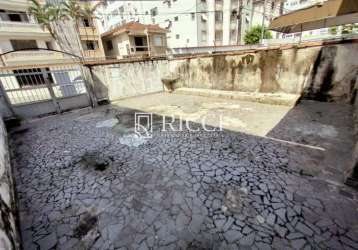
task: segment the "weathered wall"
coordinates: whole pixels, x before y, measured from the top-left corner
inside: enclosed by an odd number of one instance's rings
[[[11,117],[12,115],[11,111],[9,107],[10,106],[8,106],[3,94],[0,88],[0,120],[1,118],[1,117],[6,118]]]
[[[357,139],[356,142],[352,155],[352,161],[351,166],[347,172],[346,174],[347,182],[350,185],[356,186],[357,189],[358,187],[358,141]],[[356,139],[358,138],[358,95],[357,97],[358,91],[358,76],[356,76],[356,80],[354,86],[352,97],[353,111],[353,119]]]
[[[97,88],[100,96],[109,96],[110,100],[163,90],[162,83],[172,83],[175,88],[185,87],[250,92],[277,93],[302,94],[303,98],[324,101],[333,101],[350,102],[355,78],[358,71],[358,43],[351,42],[332,45],[301,48],[259,50],[235,55],[215,55],[181,59],[123,63],[117,64],[91,66]]]
[[[224,90],[255,92],[275,92],[298,93],[302,91],[303,85],[307,80],[310,67],[314,62],[315,58],[319,52],[319,48],[309,48],[311,49],[265,50],[239,55],[220,55],[202,58],[195,58],[187,60],[182,60],[172,61],[173,74],[179,77],[175,87],[210,88]]]
[[[262,50],[240,55],[216,55],[209,57],[196,58],[176,60],[170,61],[170,71],[173,79],[176,79],[175,84],[176,88],[181,87],[213,89],[251,92],[279,92],[297,94],[303,93],[304,98],[325,101],[340,101],[349,102],[352,90],[352,83],[357,75],[358,63],[358,43],[348,43],[342,44],[319,47]]]
[[[15,204],[13,186],[11,170],[9,156],[7,141],[7,136],[3,121],[0,118],[0,215],[0,249],[8,250],[9,249],[20,249],[20,241],[18,236],[18,232],[16,228],[14,213]]]
[[[106,95],[110,101],[122,98],[134,96],[163,91],[162,76],[168,72],[168,61],[164,60],[155,61],[136,62],[116,64],[96,66],[92,67],[92,72],[95,88],[95,92],[97,99],[103,99]]]
[[[304,92],[304,96],[309,99],[320,101],[340,101],[351,102],[353,94],[354,87],[358,73],[358,43],[347,43],[333,46],[328,46],[321,48],[317,56],[310,75],[310,78]]]

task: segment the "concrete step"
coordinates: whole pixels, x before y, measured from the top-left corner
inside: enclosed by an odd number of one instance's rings
[[[297,102],[301,95],[296,94],[276,93],[270,93],[248,92],[231,91],[219,90],[206,89],[190,88],[177,88],[173,93],[189,95],[195,95],[209,97],[229,99],[244,101],[255,102],[274,105],[295,106]]]

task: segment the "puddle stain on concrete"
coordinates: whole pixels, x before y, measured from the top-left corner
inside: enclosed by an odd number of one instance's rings
[[[81,238],[87,235],[90,231],[96,227],[98,221],[98,217],[94,215],[92,215],[88,212],[86,212],[84,216],[81,221],[80,221],[78,226],[74,229],[74,237],[77,238]]]
[[[88,152],[83,155],[79,161],[78,164],[88,169],[92,169],[96,171],[100,171],[101,172],[106,170],[111,164],[112,160],[101,155],[101,154],[97,152]]]

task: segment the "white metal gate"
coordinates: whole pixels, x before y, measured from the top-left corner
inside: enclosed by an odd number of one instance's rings
[[[6,99],[15,115],[22,118],[35,117],[47,114],[55,113],[59,113],[67,110],[89,106],[91,102],[87,90],[84,78],[81,70],[80,65],[57,65],[38,68],[36,67],[31,67],[11,69],[0,69],[0,87]]]

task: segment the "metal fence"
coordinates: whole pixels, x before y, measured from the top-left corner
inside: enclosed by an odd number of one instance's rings
[[[8,103],[9,103],[18,115],[23,116],[24,110],[30,112],[25,116],[37,116],[39,112],[42,113],[60,112],[64,110],[90,105],[90,103],[85,82],[80,65],[59,65],[40,68],[23,68],[0,70],[0,84]],[[39,110],[39,104],[42,104],[40,111]],[[47,109],[43,107],[47,105]]]

